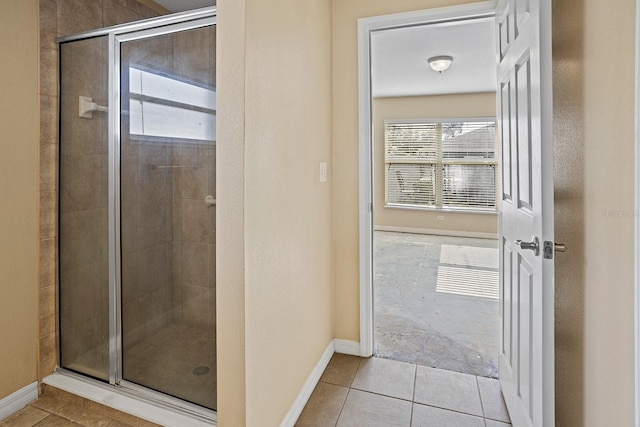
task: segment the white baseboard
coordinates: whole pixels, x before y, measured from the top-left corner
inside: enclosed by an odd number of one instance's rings
[[[496,233],[475,232],[470,231],[450,230],[429,229],[388,226],[377,225],[373,227],[375,231],[381,231],[398,232],[420,234],[436,235],[458,237],[482,238],[485,239],[497,239],[498,237]]]
[[[338,353],[357,356],[360,356],[361,352],[360,351],[360,343],[358,342],[347,340],[335,339],[335,352]]]
[[[320,379],[328,364],[333,356],[335,347],[334,340],[332,340],[327,347],[316,366],[312,371],[304,384],[299,394],[291,408],[284,418],[279,427],[293,427],[298,419]]]
[[[0,421],[4,420],[28,405],[38,398],[38,384],[37,381],[26,386],[6,397],[0,400]]]

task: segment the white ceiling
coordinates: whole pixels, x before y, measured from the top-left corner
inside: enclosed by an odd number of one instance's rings
[[[157,3],[163,6],[173,12],[180,12],[215,5],[217,0],[153,0]]]
[[[372,93],[374,97],[433,95],[482,92],[491,92],[496,90],[496,56],[493,18],[484,18],[460,22],[435,24],[379,31],[372,34],[371,40],[372,62]],[[453,56],[453,61],[449,69],[441,74],[434,71],[428,66],[427,58],[441,55]]]

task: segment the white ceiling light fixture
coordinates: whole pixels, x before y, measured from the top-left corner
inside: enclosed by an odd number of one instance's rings
[[[445,55],[435,56],[428,59],[428,63],[433,70],[439,73],[441,73],[449,68],[453,60],[453,57]]]

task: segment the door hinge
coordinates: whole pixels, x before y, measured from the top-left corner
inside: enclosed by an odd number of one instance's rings
[[[368,203],[368,208],[367,206],[368,212],[373,212],[373,205],[372,203]]]

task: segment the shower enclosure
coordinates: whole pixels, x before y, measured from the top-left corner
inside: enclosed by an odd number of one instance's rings
[[[145,397],[209,417],[216,408],[216,334],[215,329],[216,259],[216,153],[215,8],[207,8],[114,27],[60,39],[59,297],[60,365],[64,370],[117,386]]]

